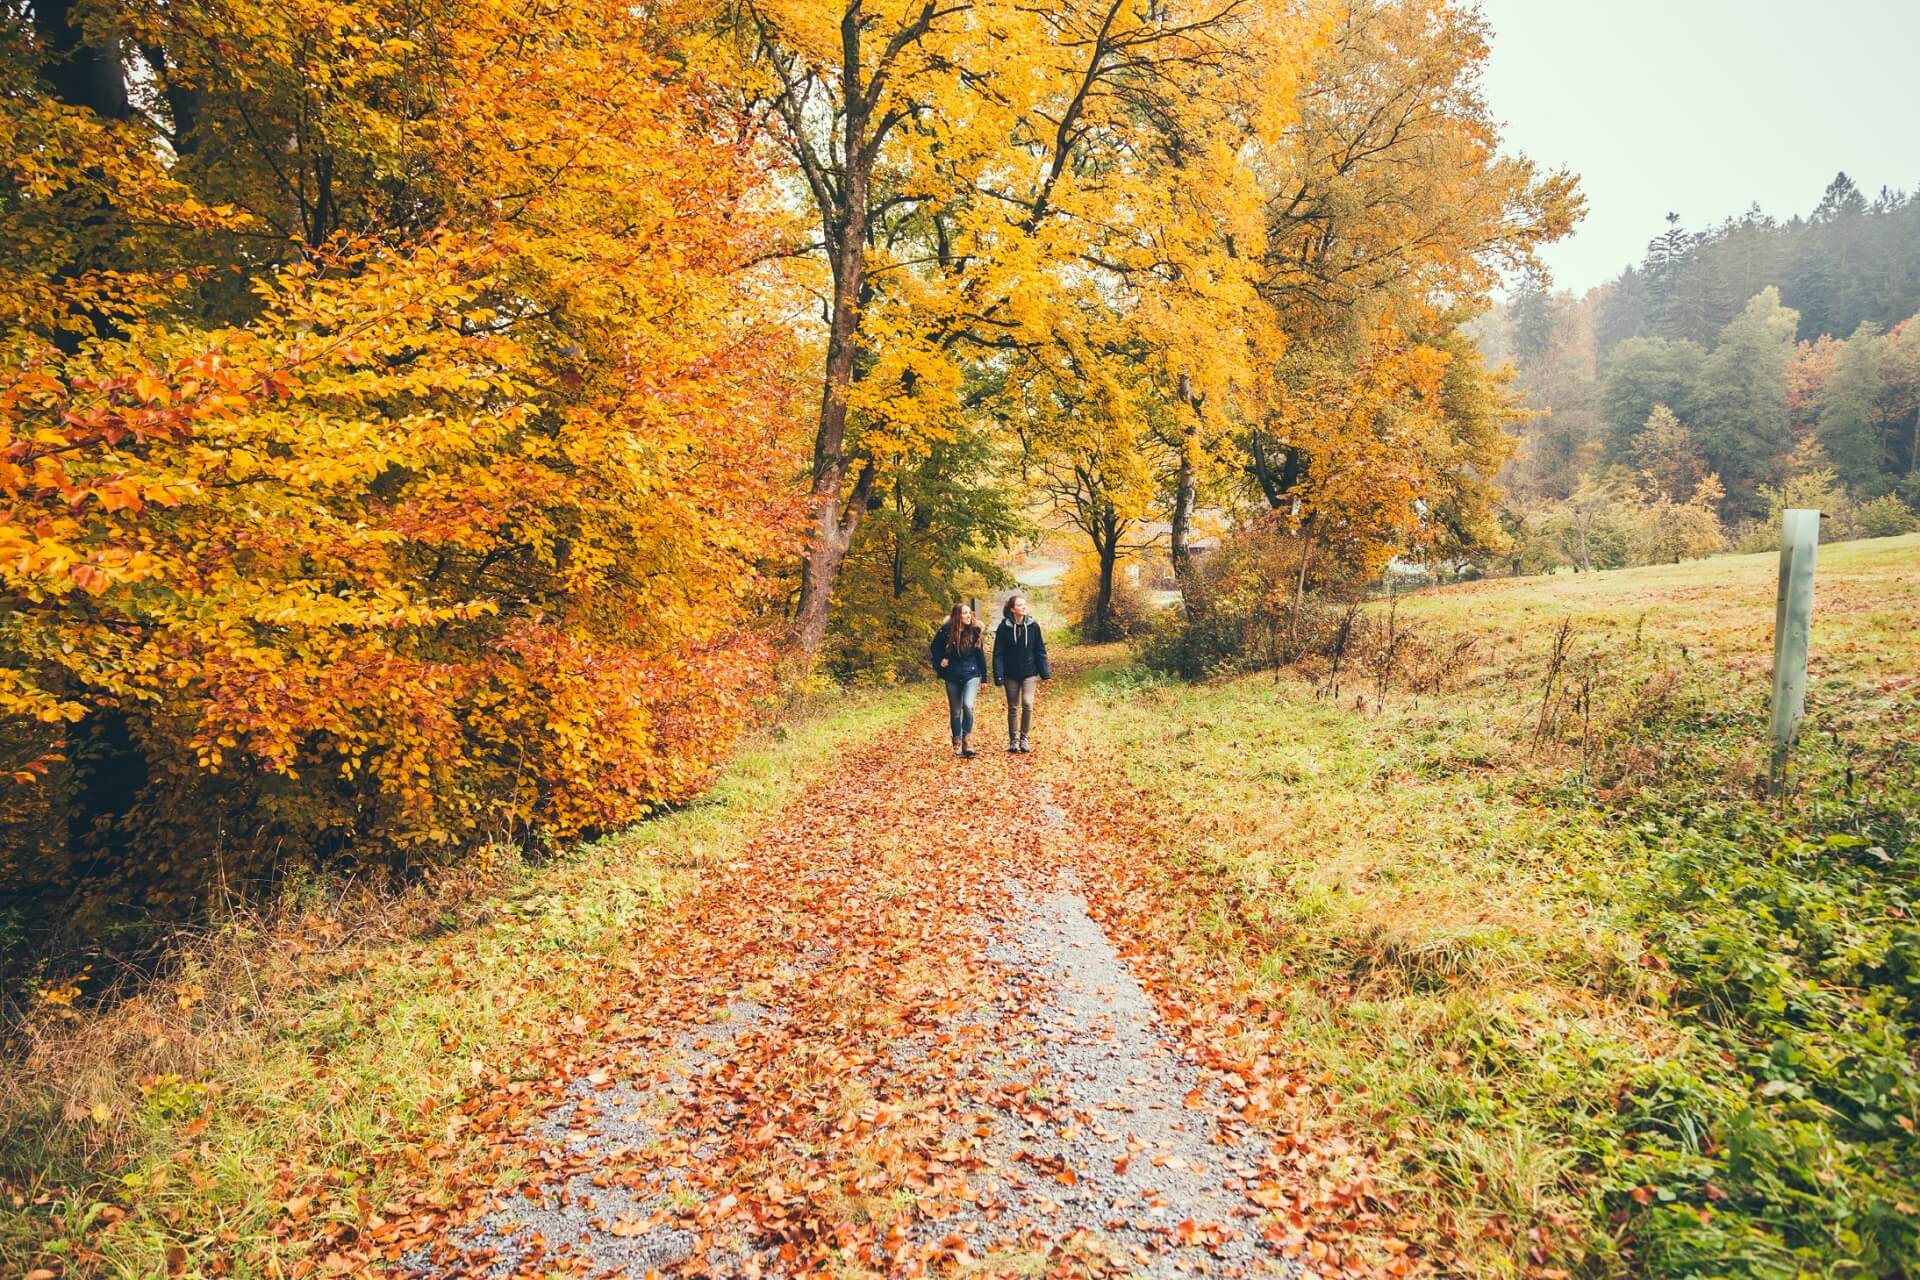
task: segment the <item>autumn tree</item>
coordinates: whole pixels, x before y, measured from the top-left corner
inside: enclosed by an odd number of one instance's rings
[[[845,565],[822,659],[827,672],[845,679],[879,672],[914,676],[924,671],[929,631],[954,603],[973,591],[1011,586],[1012,581],[1001,563],[1005,549],[1016,539],[1034,532],[1026,517],[1027,493],[997,425],[981,416],[960,423],[952,440],[934,443],[918,464],[897,474],[878,504],[870,508],[855,534]]]
[[[1515,378],[1511,390],[1533,412],[1518,424],[1519,443],[1515,459],[1501,477],[1514,490],[1532,497],[1565,498],[1581,474],[1592,466],[1604,447],[1588,316],[1567,297],[1545,293],[1540,301],[1515,314]],[[1517,342],[1527,322],[1542,324],[1545,330],[1530,343]]]
[[[1270,42],[1275,15],[1248,0],[1182,0],[1136,8],[1108,0],[1062,0],[1037,7],[994,0],[858,0],[827,6],[804,0],[752,0],[736,9],[734,26],[754,54],[756,102],[769,112],[804,191],[812,233],[793,250],[814,253],[826,264],[823,356],[809,493],[810,526],[793,626],[797,647],[811,654],[825,636],[834,585],[859,522],[896,476],[953,433],[968,361],[1011,346],[1045,342],[1059,312],[1053,301],[1054,268],[1085,259],[1141,187],[1133,158],[1156,116],[1197,97],[1189,91]]]
[[[1716,476],[1709,474],[1701,478],[1690,495],[1681,499],[1647,481],[1632,512],[1634,561],[1641,563],[1681,563],[1684,559],[1699,558],[1726,549],[1726,539],[1715,508],[1724,496]]]
[[[1654,406],[1641,432],[1633,438],[1631,453],[1638,472],[1647,487],[1673,500],[1683,502],[1689,500],[1708,473],[1707,465],[1690,433],[1669,408],[1662,404]]]
[[[1710,471],[1687,429],[1665,405],[1657,405],[1633,443],[1633,456],[1637,467],[1638,493],[1633,515],[1635,526],[1635,558],[1643,562],[1678,562],[1723,550],[1726,544],[1716,509],[1725,496],[1717,475]]]
[[[743,265],[774,247],[750,127],[701,81],[695,16],[582,0],[509,11],[494,5],[217,1],[205,5],[39,6],[37,27],[8,27],[2,52],[9,179],[1,206],[0,427],[0,708],[13,805],[39,808],[41,831],[71,830],[97,859],[93,827],[134,832],[184,880],[218,829],[250,849],[448,852],[489,836],[550,837],[624,822],[695,789],[745,718],[771,657],[752,624],[768,589],[758,567],[797,545],[788,495],[786,341]],[[73,724],[118,716],[140,765],[136,804],[109,814],[90,804]]]
[[[1126,554],[1151,544],[1141,527],[1152,515],[1158,477],[1170,455],[1151,425],[1156,409],[1163,409],[1141,348],[1125,341],[1131,331],[1125,321],[1088,296],[1084,316],[1106,316],[1106,326],[1061,331],[1054,342],[1023,347],[1008,361],[991,412],[1009,427],[1022,448],[1022,467],[1029,483],[1055,514],[1088,539],[1098,577],[1087,631],[1092,640],[1114,639],[1117,633],[1113,611],[1116,569]]]
[[[1420,524],[1419,509],[1449,501],[1448,479],[1474,473],[1447,460],[1472,451],[1479,465],[1499,469],[1506,448],[1478,438],[1477,421],[1448,416],[1447,366],[1477,369],[1479,356],[1449,341],[1505,271],[1539,271],[1536,248],[1569,230],[1581,207],[1571,174],[1541,172],[1525,159],[1501,154],[1497,127],[1476,87],[1487,49],[1485,21],[1470,7],[1391,0],[1333,6],[1329,44],[1310,67],[1299,96],[1299,121],[1285,131],[1265,167],[1267,246],[1261,287],[1290,343],[1273,409],[1250,422],[1243,437],[1244,465],[1253,489],[1271,508],[1378,561]]]

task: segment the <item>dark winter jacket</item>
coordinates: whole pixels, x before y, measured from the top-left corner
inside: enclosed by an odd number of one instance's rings
[[[1005,681],[1020,680],[1035,676],[1051,679],[1051,669],[1043,635],[1037,622],[1030,618],[1020,627],[1010,620],[1003,620],[997,628],[992,656],[993,681],[997,685]]]
[[[930,648],[930,661],[936,675],[944,680],[956,683],[975,678],[984,680],[986,675],[986,659],[983,644],[976,642],[971,650],[961,653],[949,644],[948,627],[944,625],[935,633]],[[942,659],[949,660],[946,668],[940,665]]]

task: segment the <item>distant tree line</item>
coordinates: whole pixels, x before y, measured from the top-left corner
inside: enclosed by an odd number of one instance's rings
[[[1489,359],[1512,363],[1519,392],[1534,415],[1521,429],[1522,445],[1506,474],[1513,569],[1590,568],[1702,554],[1728,546],[1764,549],[1781,506],[1817,505],[1835,517],[1827,536],[1870,536],[1904,531],[1920,503],[1920,271],[1920,196],[1886,189],[1870,202],[1844,173],[1831,182],[1811,215],[1779,223],[1756,210],[1700,233],[1687,232],[1673,214],[1637,265],[1579,299],[1531,277],[1476,330]]]

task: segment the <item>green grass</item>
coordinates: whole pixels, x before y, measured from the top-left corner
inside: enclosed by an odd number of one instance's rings
[[[1165,818],[1174,855],[1213,870],[1224,900],[1202,922],[1195,945],[1222,950],[1314,1067],[1331,1074],[1341,1101],[1330,1123],[1376,1133],[1387,1116],[1397,1137],[1384,1173],[1415,1215],[1435,1218],[1429,1244],[1464,1242],[1474,1270],[1494,1273],[1513,1262],[1510,1242],[1480,1237],[1491,1222],[1578,1214],[1581,1199],[1567,1180],[1566,1078],[1660,1052],[1667,1029],[1638,993],[1637,939],[1595,908],[1593,891],[1618,846],[1589,814],[1534,800],[1482,760],[1502,731],[1469,708],[1392,703],[1370,718],[1320,700],[1303,684],[1260,676],[1202,685],[1135,689],[1098,680],[1077,706],[1075,734],[1116,754],[1126,785]],[[1252,930],[1229,928],[1227,920],[1252,920]]]
[[[389,1180],[422,1145],[441,1148],[440,1168],[463,1142],[446,1109],[483,1073],[514,1074],[525,1050],[571,1016],[597,1017],[630,938],[699,875],[720,866],[848,741],[901,722],[921,700],[918,689],[825,699],[744,747],[713,788],[689,806],[536,868],[511,864],[459,901],[436,900],[428,921],[407,920],[425,901],[377,904],[355,916],[311,885],[273,921],[232,922],[185,951],[174,979],[120,1007],[47,1032],[0,1089],[0,1275],[46,1266],[81,1275],[156,1276],[183,1274],[268,1275],[297,1256],[315,1221],[346,1220],[387,1198]],[[202,991],[192,1009],[181,1009],[178,991]]]
[[[1482,639],[1475,663],[1437,693],[1356,699],[1373,681],[1358,676],[1337,703],[1303,678],[1264,675],[1186,686],[1128,669],[1096,673],[1075,705],[1075,759],[1111,763],[1126,791],[1163,821],[1165,858],[1216,873],[1168,879],[1210,899],[1168,899],[1193,922],[1189,944],[1228,962],[1340,1099],[1323,1123],[1376,1138],[1382,1179],[1431,1248],[1468,1274],[1521,1274],[1542,1264],[1592,1275],[1895,1275],[1920,1249],[1920,928],[1916,927],[1920,808],[1920,537],[1824,547],[1817,591],[1813,709],[1793,801],[1783,808],[1757,797],[1776,557],[1730,557],[1675,567],[1471,585],[1400,600],[1399,624]],[[1560,618],[1575,620],[1568,674],[1592,693],[1590,715],[1562,715],[1540,735],[1541,675]]]
[[[1411,593],[1399,599],[1398,614],[1412,622],[1487,635],[1506,653],[1538,646],[1539,639],[1566,618],[1583,634],[1623,639],[1635,633],[1681,646],[1744,674],[1765,673],[1770,667],[1778,553],[1767,552],[1621,570],[1489,580]],[[1819,548],[1815,588],[1816,620],[1810,663],[1813,673],[1841,674],[1861,680],[1915,675],[1913,621],[1920,616],[1920,533],[1833,544]]]

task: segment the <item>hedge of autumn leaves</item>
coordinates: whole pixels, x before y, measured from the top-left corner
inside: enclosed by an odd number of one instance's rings
[[[0,17],[0,494],[0,884],[46,888],[78,875],[194,882],[196,866],[263,867],[268,853],[453,851],[492,837],[563,836],[624,822],[691,793],[740,728],[771,668],[760,567],[797,549],[785,329],[760,319],[752,291],[765,180],[680,44],[671,10],[592,0],[523,5],[237,0],[100,5],[47,1]]]

